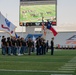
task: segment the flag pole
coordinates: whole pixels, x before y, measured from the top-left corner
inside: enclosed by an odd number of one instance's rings
[[[7,18],[7,12],[6,14],[6,20]],[[7,36],[7,31],[6,34],[6,39],[8,35]]]
[[[23,37],[23,25],[22,25],[22,37]],[[23,14],[22,14],[22,21],[23,21]],[[22,23],[23,24],[23,23]]]
[[[23,25],[22,27],[22,38],[23,36]]]
[[[46,39],[45,32],[44,34],[45,30],[44,20],[43,13],[42,16],[42,30],[43,38]]]

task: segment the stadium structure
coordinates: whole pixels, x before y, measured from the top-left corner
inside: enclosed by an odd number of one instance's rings
[[[17,30],[18,30],[19,27],[22,31],[20,33],[20,31],[16,31],[16,32],[18,35],[19,36],[26,38],[28,34],[33,34],[31,35],[38,34],[43,34],[42,37],[46,39],[46,41],[49,40],[49,46],[50,44],[51,39],[53,36],[55,39],[55,46],[64,47],[72,47],[73,48],[74,47],[75,49],[76,45],[76,31],[75,27],[74,27],[71,25],[65,25],[67,24],[63,25],[57,25],[60,23],[56,20],[59,18],[57,18],[59,10],[58,12],[57,1],[58,0],[21,0],[20,5],[20,7],[23,6],[27,5],[25,6],[33,5],[40,5],[49,4],[47,5],[51,4],[51,5],[55,4],[56,8],[55,6],[55,12],[56,22],[57,22],[55,26],[52,27],[58,32],[57,36],[54,37],[52,33],[51,31],[47,29],[46,32],[46,36],[44,36],[43,31],[41,27],[43,27],[39,25],[40,23],[39,22],[35,23],[34,27],[32,21],[29,26],[26,26],[26,22],[23,21],[21,22],[24,22],[24,27],[22,23],[22,25],[18,26]],[[5,35],[6,37],[11,35],[7,34],[9,33],[0,32],[0,40],[2,36]],[[41,20],[42,22],[42,17]]]

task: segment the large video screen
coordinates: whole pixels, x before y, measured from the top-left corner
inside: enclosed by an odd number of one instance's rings
[[[30,1],[25,0],[21,0],[20,3],[20,26],[30,25],[28,26],[32,25],[30,26],[33,26],[37,25],[35,26],[39,25],[40,26],[42,22],[46,23],[47,21],[48,20],[54,23],[52,24],[55,25],[56,25],[56,12],[57,14],[56,9],[56,2],[57,4],[56,0],[39,0],[41,1],[37,0],[39,1],[35,0],[37,1],[29,0]]]

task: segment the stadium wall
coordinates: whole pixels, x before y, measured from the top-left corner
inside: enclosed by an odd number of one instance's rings
[[[61,47],[69,47],[67,46],[72,47],[76,47],[76,32],[58,32],[57,36],[55,36],[55,37],[53,35],[50,31],[47,30],[47,32],[46,36],[42,36],[47,40],[49,40],[49,46],[50,44],[51,39],[53,36],[55,39],[54,38],[54,43],[55,47],[59,45]],[[3,34],[6,38],[7,37],[11,36],[9,34],[4,32],[0,32],[0,49],[1,47],[1,41]],[[26,38],[26,37],[28,33],[22,32],[24,33],[20,32],[17,32],[17,35],[22,37]],[[33,34],[35,34],[34,32]],[[32,34],[32,33],[31,32],[31,34]],[[37,33],[36,32],[36,34],[37,34]]]
[[[59,47],[58,46],[66,48],[67,47],[72,47],[70,48],[75,47],[76,47],[76,32],[58,32],[57,36],[53,38],[56,38],[54,39],[55,47]],[[49,46],[50,44],[51,39],[53,36],[53,34],[49,32],[47,32],[46,39],[47,40],[49,40]]]

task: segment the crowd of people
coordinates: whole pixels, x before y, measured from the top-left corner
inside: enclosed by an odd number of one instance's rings
[[[37,56],[38,55],[42,55],[46,54],[47,51],[48,53],[48,42],[49,41],[45,42],[45,39],[41,37],[36,38],[36,39],[34,42],[30,37],[26,40],[23,38],[19,36],[18,38],[11,36],[13,37],[9,37],[5,38],[5,36],[2,36],[1,44],[2,43],[1,45],[2,49],[2,55],[7,55],[5,54],[12,55],[24,55],[27,51],[28,55],[31,55],[31,52],[35,52]],[[53,42],[52,43],[53,45]]]

